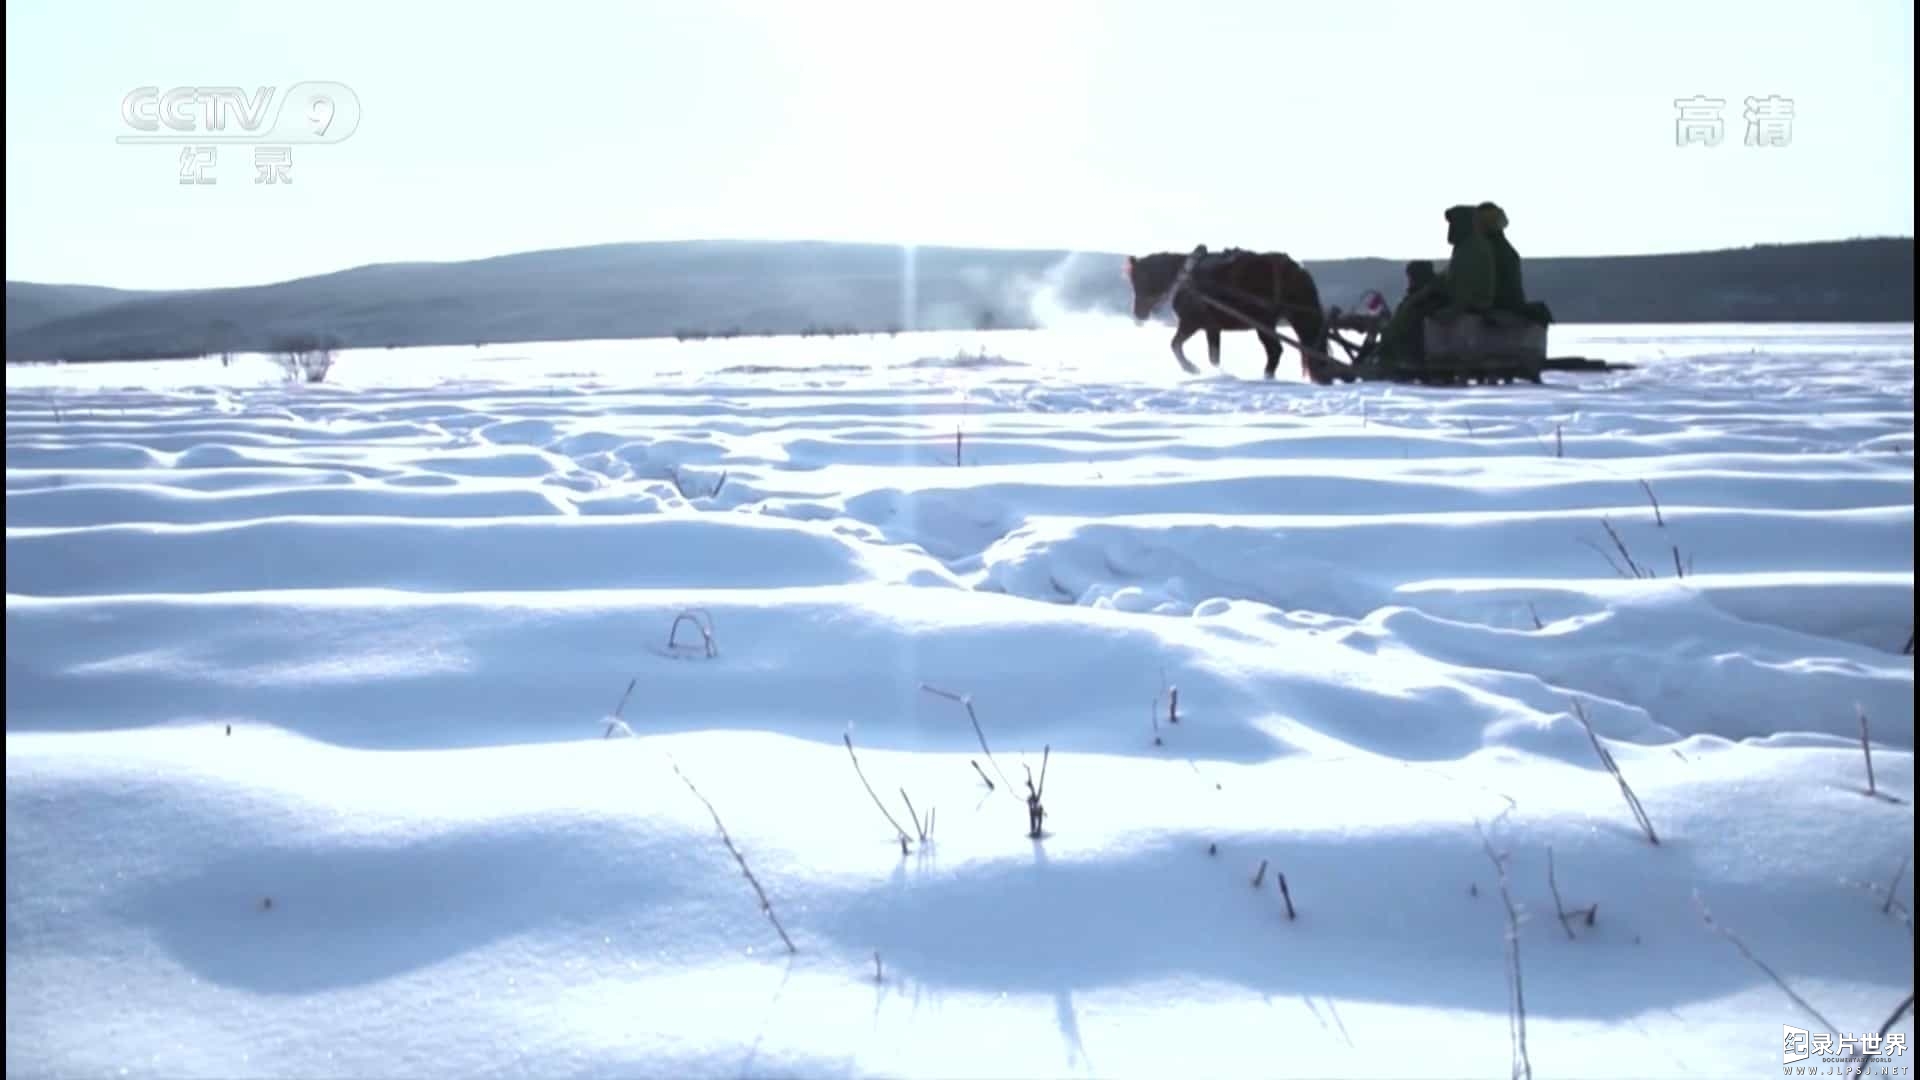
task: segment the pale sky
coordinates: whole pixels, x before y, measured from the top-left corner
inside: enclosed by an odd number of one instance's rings
[[[1690,0],[1516,0],[1506,3],[1297,0],[655,0],[207,2],[200,0],[9,0],[6,10],[7,279],[161,289],[263,283],[379,262],[452,260],[593,243],[714,237],[822,239],[1141,252],[1227,245],[1287,251],[1299,258],[1444,256],[1445,206],[1494,198],[1508,210],[1513,241],[1526,256],[1653,252],[1913,232],[1913,15],[1910,1],[1824,0],[1816,5]],[[208,185],[179,185],[180,146],[123,145],[122,97],[138,86],[274,87],[323,79],[352,87],[363,118],[345,142],[293,148],[290,185],[256,185],[253,146],[221,146]],[[1723,98],[1726,137],[1717,147],[1676,146],[1676,98]],[[1744,97],[1790,98],[1794,114],[1788,146],[1745,147]]]

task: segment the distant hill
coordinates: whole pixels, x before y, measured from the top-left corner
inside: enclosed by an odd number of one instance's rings
[[[1036,325],[1035,297],[1067,310],[1125,312],[1129,301],[1119,253],[944,248],[916,248],[910,281],[904,251],[895,246],[806,242],[702,241],[622,244],[525,253],[459,263],[384,264],[264,286],[186,291],[133,292],[78,286],[7,282],[7,358],[9,362],[195,356],[222,351],[266,351],[282,337],[322,333],[349,347],[485,344],[549,340],[1026,327]],[[1526,260],[1526,286],[1565,322],[1911,322],[1915,316],[1912,237],[1778,245],[1686,254]],[[1349,305],[1369,287],[1398,298],[1404,260],[1371,258],[1308,262],[1327,303]]]
[[[153,293],[92,286],[6,282],[6,327],[9,335],[17,330],[129,301],[157,295]]]

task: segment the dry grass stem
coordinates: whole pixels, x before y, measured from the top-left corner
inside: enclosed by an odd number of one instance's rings
[[[669,655],[684,655],[681,651],[692,646],[680,643],[677,636],[682,624],[691,624],[700,635],[702,643],[701,647],[705,657],[710,659],[717,656],[717,647],[711,614],[702,609],[686,609],[676,615],[670,628],[666,650]]]
[[[905,788],[901,787],[900,793],[915,827],[915,831],[919,840],[923,845],[928,842],[932,832],[932,827],[934,808],[931,808],[924,825],[918,815]]]
[[[710,499],[718,496],[725,486],[729,476],[729,472],[723,471],[711,488],[704,492],[690,490],[677,467],[669,467],[668,477],[678,493],[689,502],[703,498]]]
[[[796,953],[797,949],[780,922],[770,900],[728,832],[712,803],[703,795],[677,764],[669,759],[669,763],[690,790],[708,810],[725,845],[733,856],[758,897],[762,909],[790,953]]]
[[[922,683],[921,689],[925,692],[948,699],[962,705],[967,714],[983,752],[1011,797],[1018,798],[1011,783],[1004,775],[987,743],[970,695],[961,695]],[[989,787],[993,786],[989,780]]]
[[[986,775],[984,771],[978,764],[977,760],[970,759],[970,763],[976,770],[982,780],[988,787],[990,791],[995,790],[995,786],[992,780]]]
[[[1745,943],[1728,929],[1715,921],[1703,898],[1696,890],[1693,895],[1695,906],[1708,926],[1728,941],[1746,958],[1765,974],[1803,1011],[1820,1022],[1825,1030],[1832,1032],[1839,1030],[1786,983],[1782,977],[1747,947]]]
[[[1549,887],[1555,904],[1557,918],[1571,941],[1576,937],[1573,927],[1574,920],[1581,919],[1590,927],[1594,925],[1597,919],[1597,903],[1587,907],[1570,910],[1566,908],[1561,894],[1558,888],[1553,848],[1547,847]]]
[[[631,679],[616,708],[610,715],[608,726],[603,738],[610,738],[618,730],[625,730],[631,735],[631,731],[623,721],[623,711],[637,685],[637,677]]]
[[[1612,755],[1601,742],[1581,704],[1575,699],[1571,704],[1575,714],[1589,738],[1590,742],[1603,765],[1616,780],[1635,819],[1651,843],[1658,846],[1660,841],[1639,799],[1625,779]]]
[[[1867,795],[1877,796],[1877,789],[1873,765],[1870,740],[1869,720],[1863,706],[1856,704],[1856,709],[1860,732],[1860,741],[1865,763],[1867,782]]]
[[[1644,480],[1638,481],[1654,511],[1657,527],[1664,528],[1665,524],[1659,503],[1649,483]]]
[[[1889,1032],[1914,1005],[1915,995],[1911,989],[1908,995],[1900,1002],[1879,1029],[1878,1036],[1879,1045],[1884,1046]],[[1866,1065],[1875,1057],[1887,1055],[1863,1052],[1857,1060],[1853,1075],[1866,1075]]]
[[[843,733],[843,738],[858,777],[879,810],[896,831],[904,855],[908,849],[909,835],[890,814],[865,776],[858,761],[850,735]]]
[[[1602,525],[1634,578],[1639,579],[1653,578],[1654,574],[1640,565],[1634,560],[1620,535],[1612,525],[1609,519],[1602,517]]]
[[[1519,936],[1520,914],[1512,899],[1506,868],[1506,857],[1495,851],[1484,829],[1476,822],[1476,829],[1480,834],[1485,853],[1494,866],[1506,917],[1505,946],[1510,997],[1509,1002],[1511,1052],[1511,1074],[1514,1080],[1531,1080],[1532,1072],[1526,1039],[1526,1016]]]

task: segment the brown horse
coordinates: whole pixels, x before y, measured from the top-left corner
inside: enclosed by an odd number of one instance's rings
[[[1203,245],[1191,255],[1165,252],[1126,258],[1125,270],[1133,289],[1135,322],[1143,323],[1169,297],[1179,324],[1170,344],[1179,365],[1190,374],[1200,370],[1185,357],[1183,345],[1196,332],[1205,331],[1210,365],[1220,367],[1221,333],[1230,330],[1254,330],[1268,354],[1264,377],[1274,379],[1284,347],[1274,330],[1283,319],[1293,328],[1301,345],[1324,352],[1327,342],[1327,322],[1315,282],[1307,271],[1283,252],[1258,253],[1235,248],[1209,255]],[[1312,355],[1302,354],[1302,369],[1312,378],[1318,365]]]

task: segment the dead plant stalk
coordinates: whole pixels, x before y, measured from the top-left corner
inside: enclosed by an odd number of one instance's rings
[[[1616,549],[1624,560],[1634,578],[1650,578],[1654,576],[1652,572],[1642,567],[1634,560],[1623,539],[1614,528],[1609,520],[1603,517],[1602,521],[1603,527],[1611,539]]]
[[[1557,884],[1557,879],[1553,849],[1549,846],[1547,851],[1549,887],[1555,903],[1557,917],[1569,940],[1575,940],[1576,936],[1572,924],[1574,919],[1583,917],[1588,926],[1593,926],[1597,917],[1597,903],[1586,908],[1570,911],[1566,908]]]
[[[1732,931],[1716,922],[1703,897],[1696,890],[1692,896],[1697,910],[1710,929],[1724,938],[1783,991],[1793,1003],[1814,1019],[1818,1020],[1828,1032],[1832,1032],[1838,1029],[1787,984],[1782,976],[1762,960],[1737,936]]]
[[[1510,997],[1509,1004],[1512,1064],[1510,1073],[1515,1080],[1531,1080],[1532,1073],[1526,1040],[1526,1014],[1520,948],[1520,914],[1512,898],[1506,867],[1506,857],[1495,851],[1484,829],[1476,822],[1476,829],[1480,834],[1484,851],[1494,867],[1506,918],[1505,946]]]
[[[604,738],[611,738],[615,731],[626,727],[623,720],[623,711],[637,685],[637,677],[631,679],[616,708],[611,715],[610,719]]]
[[[1011,797],[1018,798],[1010,781],[1004,775],[987,743],[970,695],[961,695],[923,683],[920,688],[925,692],[959,703],[965,710],[984,753]],[[994,787],[989,780],[989,788]]]
[[[1869,721],[1863,706],[1856,705],[1860,734],[1860,741],[1864,759],[1867,782],[1867,795],[1876,797],[1877,791],[1871,751]]]
[[[1640,801],[1624,777],[1616,761],[1600,740],[1584,708],[1578,701],[1574,699],[1571,703],[1575,714],[1589,738],[1590,742],[1603,765],[1616,781],[1636,821],[1652,844],[1658,846],[1660,842],[1653,826]]]
[[[677,633],[683,623],[691,624],[701,636],[703,652],[706,658],[711,659],[717,656],[717,643],[715,638],[711,614],[702,609],[686,609],[676,615],[670,628],[667,650],[668,654],[675,654],[675,650],[682,648],[677,639]]]
[[[768,896],[748,865],[743,855],[735,844],[712,803],[705,797],[674,761],[669,760],[670,765],[694,795],[707,808],[726,847],[733,856],[758,897],[761,908],[780,937],[790,954],[797,953],[797,949],[780,922]]]
[[[1914,1005],[1915,995],[1911,989],[1908,994],[1896,1007],[1879,1029],[1878,1036],[1879,1045],[1884,1046],[1889,1032]],[[1863,1051],[1862,1055],[1856,1061],[1853,1075],[1866,1075],[1866,1066],[1877,1056],[1888,1056],[1884,1054],[1867,1053]]]
[[[865,776],[858,761],[850,735],[843,733],[843,738],[858,777],[879,810],[896,831],[903,856],[909,852],[909,835],[890,814]]]

